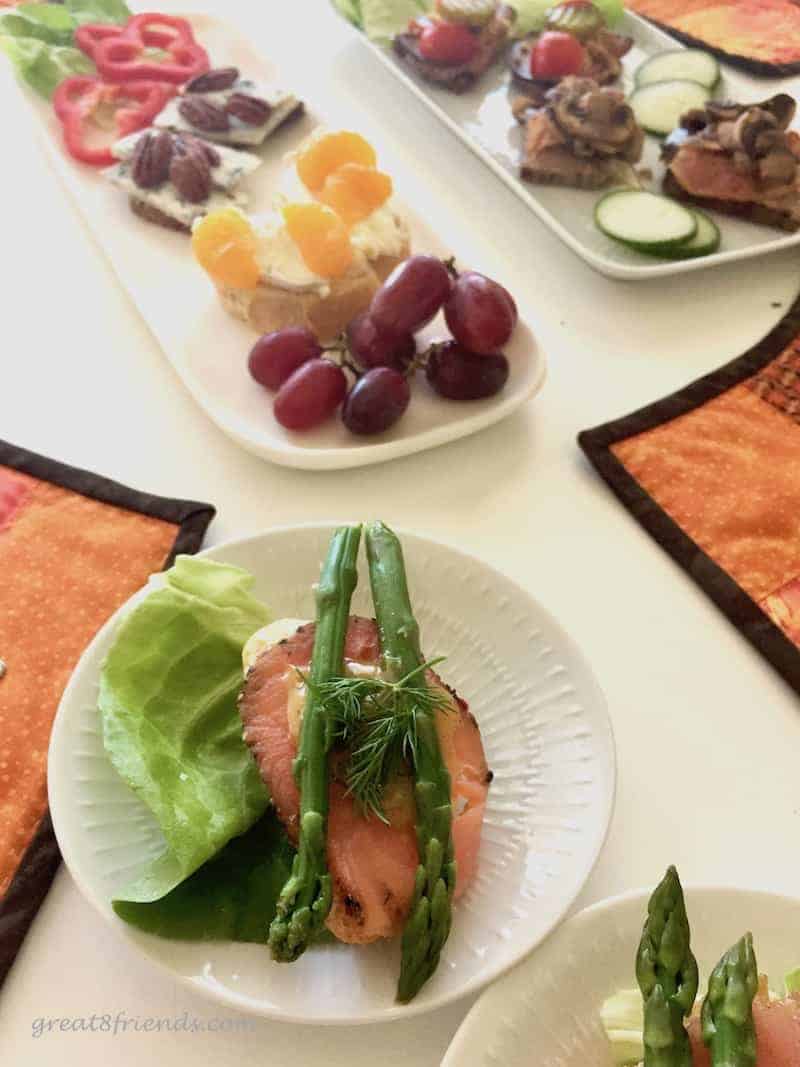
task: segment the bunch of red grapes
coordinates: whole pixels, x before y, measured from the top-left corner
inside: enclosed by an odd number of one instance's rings
[[[320,424],[340,407],[343,424],[356,435],[374,435],[389,429],[403,415],[411,399],[409,377],[422,365],[431,387],[444,398],[463,401],[488,397],[500,391],[508,379],[509,363],[500,350],[509,340],[517,321],[517,307],[506,289],[493,280],[473,271],[455,274],[451,264],[427,255],[414,255],[398,266],[376,292],[368,309],[351,321],[342,342],[325,349],[308,329],[295,326],[264,335],[255,344],[247,361],[251,376],[262,385],[275,392],[274,413],[279,424],[292,431],[306,431]],[[430,322],[442,308],[452,338],[433,344],[423,355],[418,355],[415,334]],[[356,377],[351,387],[345,367]]]

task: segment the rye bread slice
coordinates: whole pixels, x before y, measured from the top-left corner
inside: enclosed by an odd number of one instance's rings
[[[179,221],[144,201],[134,196],[129,196],[129,204],[132,212],[146,221],[154,223],[168,229],[188,234],[191,233],[191,227]]]
[[[800,227],[800,218],[793,218],[789,212],[756,202],[748,202],[732,201],[710,197],[702,197],[691,194],[682,186],[671,170],[667,170],[663,183],[663,190],[665,194],[679,200],[696,205],[701,208],[744,219],[754,223],[768,226],[795,233]]]
[[[464,93],[474,85],[479,76],[469,68],[469,64],[438,64],[423,57],[419,51],[417,38],[409,33],[396,35],[393,41],[393,48],[397,55],[412,67],[417,74],[424,79],[444,87],[457,94]]]

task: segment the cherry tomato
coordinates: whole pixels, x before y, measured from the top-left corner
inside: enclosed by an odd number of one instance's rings
[[[531,52],[530,59],[531,75],[535,78],[546,80],[557,80],[570,75],[578,74],[583,68],[585,55],[583,47],[577,38],[565,32],[548,31],[541,34]]]
[[[441,21],[432,23],[425,27],[420,35],[418,44],[420,53],[425,59],[438,63],[455,65],[469,62],[475,55],[478,49],[476,37],[465,25]]]

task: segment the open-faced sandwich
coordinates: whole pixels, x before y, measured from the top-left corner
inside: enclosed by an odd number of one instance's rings
[[[256,146],[261,144],[280,127],[303,114],[304,106],[293,93],[243,77],[236,67],[224,67],[208,71],[191,80],[182,90],[179,96],[170,101],[154,120],[154,125],[177,131],[189,132],[213,142],[231,145]]]
[[[485,804],[491,780],[478,725],[465,703],[433,670],[440,660],[425,660],[410,600],[401,545],[391,530],[378,521],[363,528],[375,619],[350,615],[362,528],[345,526],[335,531],[315,586],[316,620],[282,619],[265,626],[267,611],[251,593],[253,578],[239,568],[182,556],[122,622],[103,669],[99,693],[105,747],[116,769],[148,805],[164,832],[165,848],[132,883],[119,891],[113,908],[125,920],[164,937],[257,942],[269,946],[273,961],[290,964],[326,937],[357,945],[402,935],[398,1000],[410,1001],[435,971],[455,915],[454,904],[476,875]]]
[[[244,195],[238,188],[240,182],[260,166],[261,160],[253,154],[209,142],[188,133],[179,133],[153,127],[130,135],[115,144],[112,150],[119,163],[103,172],[110,181],[128,193],[131,210],[144,219],[174,230],[190,233],[193,222],[211,212],[247,204]]]
[[[297,173],[289,175],[293,200],[281,195],[279,206],[272,212],[250,219],[235,210],[211,214],[194,229],[193,244],[196,258],[213,280],[227,310],[263,334],[291,326],[307,327],[321,342],[335,338],[367,306],[382,282],[409,254],[409,238],[406,224],[391,204],[392,178],[376,169],[375,151],[362,137],[347,130],[315,135],[292,158]]]
[[[525,119],[524,138],[520,171],[521,177],[532,182],[564,185],[585,188],[599,188],[613,183],[637,185],[638,181],[633,165],[640,160],[645,137],[621,91],[599,86],[590,79],[571,76],[565,78],[547,92],[543,106],[529,110]]]
[[[786,995],[770,991],[767,976],[759,975],[752,935],[747,933],[726,951],[710,972],[706,996],[698,999],[699,979],[698,966],[691,948],[691,930],[681,885],[675,867],[670,867],[651,897],[636,960],[632,969],[640,988],[618,992],[602,1006],[601,1016],[617,1067],[795,1067],[800,1061],[800,971],[786,975]]]
[[[396,35],[392,42],[396,54],[421,77],[456,93],[462,93],[470,89],[478,80],[502,55],[510,38],[516,17],[514,8],[497,0],[436,0],[435,10],[428,15],[411,19],[406,32]]]
[[[621,58],[632,48],[632,38],[612,32],[607,28],[601,11],[589,0],[568,0],[547,12],[545,28],[542,32],[529,35],[514,44],[510,53],[512,109],[518,120],[523,121],[528,109],[543,106],[548,91],[569,75],[587,78],[602,86],[610,85],[619,79],[622,71]]]
[[[789,231],[800,229],[800,135],[789,129],[797,105],[788,94],[779,94],[761,103],[749,105],[725,102],[708,101],[704,108],[690,110],[682,116],[679,127],[669,136],[662,150],[666,170],[664,189],[669,195],[728,214]]]

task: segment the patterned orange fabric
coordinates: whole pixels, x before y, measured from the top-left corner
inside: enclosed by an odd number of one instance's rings
[[[0,898],[3,894],[46,808],[46,757],[51,726],[63,688],[82,651],[105,620],[162,565],[173,547],[178,525],[91,499],[75,492],[0,466],[0,657],[6,664],[6,673],[0,680]]]
[[[673,29],[713,48],[748,59],[777,65],[800,62],[800,6],[793,0],[627,0],[626,7],[668,28]]]
[[[800,574],[800,431],[789,417],[754,392],[751,383],[743,383],[691,412],[644,433],[613,445],[612,451],[636,479],[682,529],[758,603],[783,588]]]

